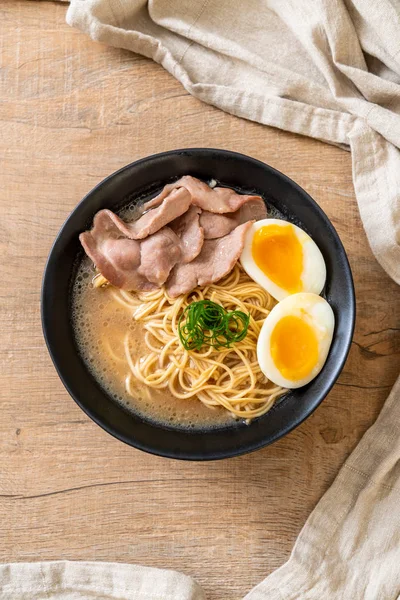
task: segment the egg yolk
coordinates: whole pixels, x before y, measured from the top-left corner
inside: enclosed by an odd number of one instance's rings
[[[317,364],[319,355],[318,350],[318,341],[314,329],[305,321],[298,316],[289,315],[280,319],[273,330],[271,336],[271,356],[276,367],[285,378],[291,381],[298,381],[308,376]]]
[[[298,238],[292,225],[282,226],[273,224],[261,227],[254,234],[252,245],[252,253],[254,261],[269,279],[281,288],[291,293],[302,292],[302,284],[301,277],[303,270],[303,253],[302,246]]]

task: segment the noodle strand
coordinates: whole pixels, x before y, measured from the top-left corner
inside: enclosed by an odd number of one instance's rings
[[[174,299],[170,297],[163,288],[152,292],[130,293],[113,289],[112,293],[115,299],[131,311],[134,320],[144,325],[144,342],[149,352],[143,356],[136,356],[134,342],[130,340],[129,332],[125,335],[124,348],[129,373],[126,379],[126,391],[133,396],[132,377],[151,388],[158,389],[168,388],[173,396],[190,401],[201,400],[208,408],[222,407],[238,418],[243,418],[249,421],[266,413],[286,390],[269,382],[260,369],[257,359],[257,340],[262,324],[275,303],[272,297],[246,274],[238,264],[223,280]],[[179,339],[178,324],[183,311],[192,303],[201,300],[210,300],[222,306],[227,311],[241,311],[250,315],[247,336],[226,348],[204,347],[198,350],[186,350]]]

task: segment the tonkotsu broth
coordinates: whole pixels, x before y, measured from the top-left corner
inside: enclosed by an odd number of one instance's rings
[[[92,374],[108,394],[131,410],[150,420],[169,426],[188,428],[209,428],[234,423],[233,417],[223,408],[209,409],[195,397],[184,400],[177,399],[167,390],[154,390],[132,377],[131,386],[136,397],[131,397],[125,390],[125,380],[130,371],[124,353],[123,341],[128,330],[132,332],[133,360],[149,351],[144,343],[144,325],[133,320],[131,310],[121,305],[113,298],[111,287],[93,289],[92,282],[95,271],[89,259],[85,257],[79,266],[73,288],[72,301],[72,320],[77,344],[81,355]]]

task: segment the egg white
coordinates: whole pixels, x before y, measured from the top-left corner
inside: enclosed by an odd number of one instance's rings
[[[298,293],[287,297],[276,305],[264,321],[257,343],[257,358],[261,369],[267,378],[277,385],[291,389],[302,387],[316,377],[323,367],[327,358],[333,336],[335,321],[333,310],[325,299],[313,293]],[[299,317],[312,327],[318,341],[318,361],[308,376],[295,381],[285,378],[274,363],[271,353],[271,336],[275,327],[280,320],[288,315]]]
[[[320,294],[325,284],[326,278],[326,267],[324,259],[321,252],[318,247],[309,235],[300,228],[293,224],[283,220],[277,219],[264,219],[254,223],[247,232],[240,261],[244,269],[250,277],[265,289],[278,301],[282,300],[292,293],[278,285],[267,276],[258,266],[253,258],[252,247],[255,232],[261,228],[270,225],[287,226],[291,226],[302,247],[303,255],[303,269],[301,277],[301,292],[307,292]]]

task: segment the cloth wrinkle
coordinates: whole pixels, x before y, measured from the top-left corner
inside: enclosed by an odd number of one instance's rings
[[[191,32],[194,27],[198,22],[203,14],[206,7],[209,2],[209,0],[204,0],[203,4],[200,10],[192,24],[187,31],[186,36],[190,39],[189,37]],[[191,41],[188,45],[184,51],[182,55],[178,60],[178,65],[182,62],[184,57],[191,46],[193,45],[194,41]]]

